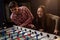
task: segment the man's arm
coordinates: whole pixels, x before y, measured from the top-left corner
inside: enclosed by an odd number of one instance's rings
[[[27,14],[28,19],[22,24],[19,26],[25,26],[31,22],[32,22],[32,21],[34,18],[32,14],[28,8],[26,7],[25,6],[25,11]]]
[[[22,23],[20,23],[18,22],[13,15],[13,12],[10,17],[11,21],[18,25]]]

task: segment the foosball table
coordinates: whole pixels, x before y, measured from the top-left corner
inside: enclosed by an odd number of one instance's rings
[[[0,31],[0,40],[57,40],[58,38],[60,38],[60,36],[54,35],[54,34],[45,33],[45,32],[39,32],[40,31],[32,30],[32,29],[24,28],[24,27],[20,27],[20,26],[13,26],[12,28],[8,28],[8,29],[3,29]],[[60,40],[60,39],[59,40]]]

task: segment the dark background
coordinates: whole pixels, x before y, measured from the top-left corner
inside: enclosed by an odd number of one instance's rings
[[[26,5],[31,11],[34,16],[35,17],[38,6],[43,5],[47,6],[46,7],[46,11],[50,13],[55,15],[60,16],[60,0],[13,0],[17,2],[19,6],[24,5]],[[11,13],[8,8],[8,5],[10,1],[13,1],[11,0],[0,0],[0,27],[3,27],[7,25],[8,26],[9,24],[9,27],[12,26],[13,23],[11,22],[9,17]],[[3,25],[3,22],[7,24]]]

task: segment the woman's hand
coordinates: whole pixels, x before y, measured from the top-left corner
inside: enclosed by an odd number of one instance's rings
[[[58,34],[59,31],[56,29],[54,31],[55,34]]]
[[[40,32],[43,32],[45,30],[43,29],[39,29]]]

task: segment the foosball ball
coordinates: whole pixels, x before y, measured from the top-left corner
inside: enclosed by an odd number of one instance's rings
[[[8,28],[8,29],[3,29],[0,31],[0,40],[57,40],[58,38],[60,38],[60,36],[54,35],[54,34],[45,33],[45,32],[39,32],[40,31],[32,30],[32,29],[24,28],[24,27],[20,27],[20,26],[13,26],[12,28]],[[59,40],[60,40],[60,39]]]

